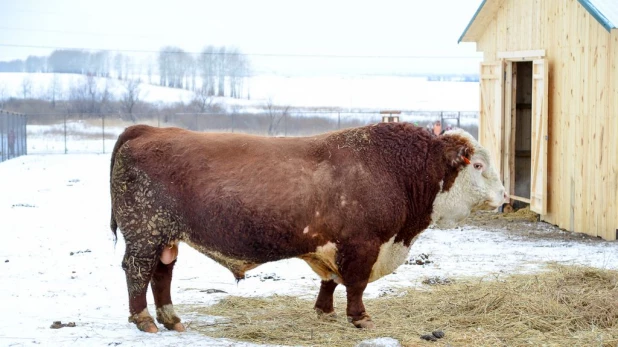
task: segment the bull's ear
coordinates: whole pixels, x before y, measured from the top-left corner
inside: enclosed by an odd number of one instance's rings
[[[473,146],[468,139],[462,136],[457,135],[453,134],[448,136],[443,136],[442,139],[444,143],[444,156],[447,163],[449,166],[456,168],[462,167],[470,164],[470,159],[474,152]]]

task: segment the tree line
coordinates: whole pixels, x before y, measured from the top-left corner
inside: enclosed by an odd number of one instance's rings
[[[71,73],[97,77],[114,78],[121,80],[137,80],[167,87],[186,89],[208,96],[225,96],[240,98],[245,79],[251,75],[250,63],[247,55],[243,54],[239,49],[222,46],[207,46],[198,54],[187,52],[178,47],[172,46],[164,46],[155,57],[150,56],[141,60],[123,53],[114,53],[107,51],[92,51],[68,49],[55,50],[48,56],[29,56],[24,60],[0,61],[0,72],[55,73]]]

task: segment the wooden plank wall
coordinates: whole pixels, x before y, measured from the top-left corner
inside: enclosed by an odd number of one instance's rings
[[[502,5],[477,43],[477,50],[484,52],[484,60],[488,62],[497,61],[497,52],[545,49],[549,65],[549,104],[548,213],[542,219],[571,231],[581,232],[611,240],[615,240],[618,227],[618,135],[618,53],[618,29],[614,29],[610,35],[576,0],[507,0]]]
[[[608,62],[610,90],[609,90],[606,121],[610,125],[604,136],[604,148],[606,144],[609,149],[609,157],[606,162],[608,177],[608,190],[605,202],[607,205],[606,209],[607,220],[610,224],[613,219],[613,225],[608,226],[609,233],[614,226],[618,235],[618,207],[615,205],[618,200],[618,145],[615,140],[618,133],[618,29],[613,29],[611,34],[610,41]]]
[[[503,177],[502,167],[498,165],[503,148],[501,138],[503,135],[503,122],[502,105],[504,84],[502,63],[487,63],[483,62],[480,67],[480,106],[483,114],[487,115],[483,120],[479,122],[479,138],[484,138],[487,144],[487,148],[490,153],[492,164],[498,169],[500,177]]]

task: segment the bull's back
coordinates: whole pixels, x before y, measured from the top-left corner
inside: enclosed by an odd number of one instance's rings
[[[130,170],[134,174],[116,174],[116,183],[112,177],[112,185],[126,187],[122,194],[133,196],[144,191],[151,191],[151,200],[146,203],[153,209],[170,210],[184,230],[179,232],[180,238],[185,238],[190,242],[229,256],[259,262],[269,261],[298,255],[314,249],[319,241],[302,232],[312,218],[310,210],[315,198],[313,194],[313,174],[317,163],[311,155],[316,139],[277,139],[243,135],[198,133],[177,129],[163,129],[140,127],[138,135],[121,146],[116,161],[121,162],[122,172]],[[127,198],[118,201],[135,201]]]
[[[128,152],[137,167],[144,172],[153,180],[162,184],[167,192],[176,196],[187,194],[193,199],[204,199],[213,195],[222,196],[242,196],[244,203],[257,208],[264,205],[278,205],[288,203],[292,200],[298,201],[312,189],[312,178],[319,162],[311,153],[311,145],[314,141],[304,138],[270,138],[235,134],[199,133],[174,128],[168,129],[154,129],[131,141]]]

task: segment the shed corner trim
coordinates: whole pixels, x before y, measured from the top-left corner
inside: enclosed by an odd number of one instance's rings
[[[468,24],[459,38],[457,44],[461,43],[462,41],[467,42],[471,42],[469,41],[464,41],[464,39],[470,28],[473,24],[478,15],[481,11],[485,4],[487,0],[483,0],[481,4],[479,6],[475,13]]]
[[[616,24],[613,23],[605,16],[588,0],[578,0],[579,3],[604,27],[610,34],[612,29],[616,28]]]

